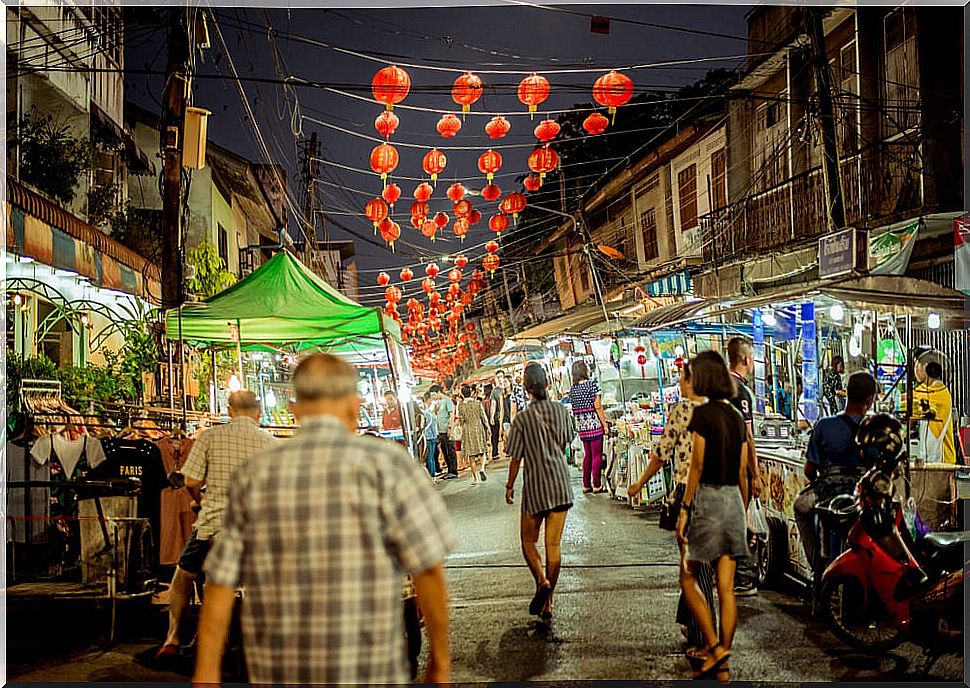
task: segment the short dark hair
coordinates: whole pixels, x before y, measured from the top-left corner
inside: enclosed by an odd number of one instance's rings
[[[752,351],[752,345],[747,339],[740,337],[736,337],[729,340],[727,349],[728,351],[728,358],[731,368],[733,368],[742,363],[744,358],[748,357]]]
[[[712,401],[729,399],[736,395],[736,387],[724,359],[717,351],[705,351],[694,358],[691,364],[691,376],[693,389],[697,395],[705,397]]]
[[[472,388],[467,385],[463,385],[460,391],[462,398],[470,398],[472,394]]]
[[[852,404],[863,404],[867,402],[876,395],[878,388],[877,382],[873,376],[869,373],[864,371],[860,371],[850,375],[847,384],[846,391],[847,403]]]
[[[577,384],[589,379],[589,369],[585,361],[580,359],[573,363],[571,371],[571,375],[573,384]]]
[[[845,364],[844,358],[839,355],[835,355],[831,360],[831,368],[834,369],[838,368],[841,365]]]
[[[547,400],[548,379],[545,370],[541,365],[526,366],[523,377],[523,385],[526,391],[536,400]]]
[[[425,401],[429,400],[431,396],[430,392],[425,392],[422,396],[422,400]]]
[[[430,389],[430,393],[442,393],[442,386],[438,384],[434,384]]]

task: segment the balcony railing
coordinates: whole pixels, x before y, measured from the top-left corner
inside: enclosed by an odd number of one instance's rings
[[[826,189],[821,168],[815,168],[774,187],[755,194],[700,218],[704,260],[710,262],[775,250],[790,244],[821,236],[827,231]],[[888,145],[884,144],[843,159],[841,163],[841,175],[847,226],[867,227],[875,220],[903,215],[920,207],[919,160],[910,144]]]

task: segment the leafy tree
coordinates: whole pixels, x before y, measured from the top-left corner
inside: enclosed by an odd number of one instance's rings
[[[219,255],[217,249],[213,243],[207,239],[187,251],[187,263],[195,268],[195,276],[186,282],[188,289],[193,293],[205,298],[215,295],[235,283],[236,277],[233,273],[227,270],[225,262]]]
[[[20,150],[20,166],[19,173],[21,180],[34,186],[64,204],[69,204],[74,201],[80,176],[91,169],[93,157],[92,148],[87,140],[72,137],[66,125],[57,126],[51,115],[39,120],[34,120],[29,115],[22,118],[18,126],[17,142]]]

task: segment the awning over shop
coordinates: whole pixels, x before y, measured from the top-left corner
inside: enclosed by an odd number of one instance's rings
[[[706,306],[710,306],[710,302],[703,300],[695,300],[673,304],[653,309],[630,325],[635,328],[651,328],[661,326],[678,321],[695,313]]]
[[[289,253],[281,252],[239,283],[201,303],[183,305],[181,327],[182,339],[193,344],[235,346],[234,328],[238,327],[240,341],[243,349],[283,348],[296,351],[322,347],[336,352],[345,348],[358,351],[379,346],[385,334],[400,343],[400,329],[397,323],[383,314],[380,308],[363,306],[342,295]],[[170,340],[179,338],[178,309],[166,312],[166,335]]]
[[[110,136],[114,138],[123,145],[128,160],[129,170],[132,174],[141,174],[153,176],[156,174],[156,169],[145,153],[138,148],[131,134],[115,121],[101,108],[92,100],[91,105],[91,116],[94,123]]]
[[[605,322],[602,307],[596,305],[579,306],[570,312],[534,326],[515,335],[513,340],[534,339],[541,339],[554,336],[588,336],[605,335],[628,326],[634,320],[629,316],[618,315],[614,308],[609,322]],[[630,302],[625,302],[618,307],[629,307]]]
[[[684,270],[679,272],[657,279],[647,285],[647,292],[651,297],[664,296],[676,296],[688,294],[692,293],[692,281],[689,271]]]

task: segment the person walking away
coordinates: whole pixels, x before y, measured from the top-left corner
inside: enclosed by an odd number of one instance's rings
[[[942,379],[945,359],[940,351],[930,350],[920,355],[915,364],[914,370],[917,383],[913,391],[913,420],[919,423],[919,458],[928,463],[938,463],[955,464],[957,455],[953,426],[952,410],[953,406],[951,393]]]
[[[424,426],[423,430],[425,441],[427,448],[425,460],[427,470],[432,479],[436,481],[438,474],[438,468],[436,458],[438,437],[437,422],[435,416],[431,410],[431,393],[425,393],[422,398],[422,416],[424,419]]]
[[[585,361],[577,360],[572,367],[572,386],[569,392],[571,408],[577,424],[579,436],[584,447],[583,474],[583,493],[604,493],[606,489],[601,486],[601,480],[603,457],[603,446],[605,431],[608,425],[602,405],[599,387],[595,380],[591,380],[589,370]]]
[[[521,463],[523,470],[522,509],[520,524],[520,537],[523,554],[535,582],[536,590],[528,611],[548,621],[552,618],[553,598],[561,567],[561,540],[567,514],[573,503],[573,495],[564,451],[576,433],[574,419],[567,408],[547,396],[548,381],[545,371],[537,364],[530,364],[525,368],[524,385],[531,401],[517,416],[510,429],[507,446],[510,464],[506,490],[506,504],[514,504],[514,487]],[[545,559],[544,567],[537,545],[540,531],[544,531]]]
[[[492,423],[492,411],[493,405],[491,395],[494,388],[491,383],[487,383],[483,386],[481,400],[489,425],[489,432],[488,436],[489,444],[489,450],[487,453],[485,464],[487,465],[490,461],[496,461],[498,456],[498,437],[495,433],[496,428]]]
[[[461,401],[460,395],[456,393],[451,396],[451,401],[454,409],[451,419],[449,431],[449,435],[456,458],[457,472],[459,472],[466,467],[466,463],[462,457],[462,427],[459,420],[458,412]]]
[[[847,405],[843,412],[819,420],[810,437],[803,471],[809,483],[796,497],[793,506],[796,523],[804,550],[813,571],[817,574],[823,569],[820,553],[814,508],[816,504],[841,494],[854,495],[857,482],[868,467],[864,463],[856,438],[861,422],[873,405],[878,389],[877,380],[867,372],[857,372],[850,376],[847,387]]]
[[[505,433],[505,425],[510,422],[510,404],[504,371],[499,370],[496,374],[494,387],[491,394],[491,414],[489,418],[492,434],[492,460],[497,461],[499,457],[499,444]]]
[[[832,358],[830,366],[823,378],[823,399],[827,408],[827,415],[833,416],[842,411],[847,393],[843,384],[843,377],[845,370],[845,366],[844,359],[837,355]]]
[[[762,487],[754,440],[753,417],[753,396],[746,381],[754,370],[753,349],[752,345],[747,339],[737,337],[730,340],[728,344],[728,355],[731,375],[736,385],[736,392],[730,402],[738,409],[744,419],[747,433],[746,443],[747,451],[746,461],[750,494],[745,501],[745,508],[750,497],[760,497]],[[748,558],[738,563],[737,569],[736,596],[753,596],[758,595],[756,563],[753,558]],[[756,535],[748,532],[749,542],[755,541]]]
[[[748,557],[745,505],[748,497],[748,474],[745,462],[746,427],[742,415],[729,401],[736,392],[732,377],[719,353],[709,350],[698,355],[691,364],[692,382],[695,394],[708,398],[708,402],[695,408],[688,429],[692,434],[692,455],[682,508],[677,525],[677,538],[685,550],[684,565],[681,569],[681,585],[689,609],[704,634],[705,647],[695,679],[715,678],[725,683],[730,677],[728,664],[737,623],[737,611],[734,588],[735,562]],[[711,561],[715,569],[721,620],[719,635],[714,626],[712,611],[698,582],[700,565]]]
[[[470,464],[474,485],[487,479],[482,463],[488,448],[488,420],[481,402],[472,397],[472,389],[465,385],[461,390],[462,400],[458,407],[458,415],[462,437],[462,449],[466,458]]]
[[[434,406],[435,416],[438,435],[438,447],[446,467],[445,479],[452,479],[457,478],[457,458],[455,453],[453,441],[448,437],[451,426],[451,419],[454,412],[454,404],[448,396],[444,393],[440,385],[433,385],[430,391],[435,401]]]
[[[201,506],[192,534],[183,549],[169,588],[169,625],[166,638],[156,655],[156,659],[163,660],[177,657],[180,651],[179,635],[182,618],[189,603],[195,581],[201,574],[212,543],[222,530],[231,479],[239,467],[252,456],[260,454],[276,443],[276,439],[258,426],[261,410],[259,402],[252,391],[243,390],[230,394],[228,402],[229,423],[214,426],[202,432],[194,443],[182,471],[188,491]],[[205,493],[200,492],[204,484]]]
[[[409,675],[401,601],[403,577],[410,574],[425,622],[430,646],[426,683],[447,683],[450,679],[448,595],[442,560],[456,543],[446,507],[404,449],[393,442],[354,434],[360,399],[356,388],[357,372],[339,357],[317,353],[301,361],[291,378],[296,400],[291,408],[302,426],[294,438],[240,467],[230,489],[224,527],[206,563],[206,582],[194,683],[219,683],[222,655],[236,587],[245,587],[246,599],[241,611],[244,649],[250,682],[259,685],[294,684],[405,684]]]
[[[640,493],[649,480],[663,468],[673,462],[673,485],[670,497],[676,505],[682,501],[687,482],[692,454],[692,434],[688,429],[695,408],[707,400],[694,392],[689,363],[685,363],[679,380],[680,400],[669,408],[664,429],[656,448],[650,455],[650,462],[637,482],[628,487],[628,495],[632,497]],[[681,591],[676,618],[688,645],[686,654],[693,659],[702,659],[706,642],[701,628],[688,610],[685,595]],[[697,567],[698,572],[697,579],[708,606],[712,611],[712,622],[716,624],[716,616],[713,612],[714,606],[714,571],[709,562],[700,562]],[[681,546],[681,567],[684,566],[685,547]]]

